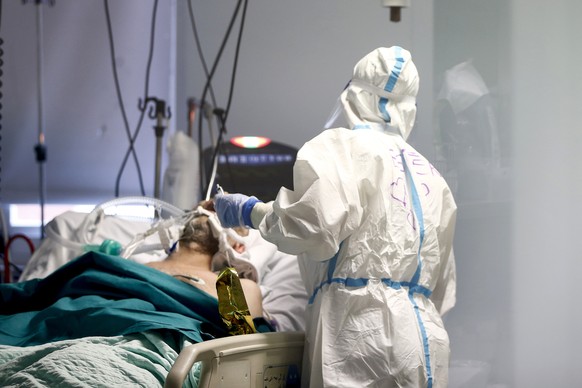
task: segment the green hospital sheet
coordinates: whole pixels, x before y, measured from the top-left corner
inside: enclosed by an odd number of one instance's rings
[[[161,329],[178,331],[193,343],[228,335],[218,312],[216,299],[193,287],[159,271],[125,259],[93,252],[88,252],[43,279],[36,279],[18,283],[0,285],[0,345],[7,345],[24,347],[77,338],[96,336],[119,336]]]

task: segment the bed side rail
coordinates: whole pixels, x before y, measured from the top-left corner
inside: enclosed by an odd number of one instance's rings
[[[196,362],[202,362],[202,368],[198,388],[223,387],[300,387],[301,362],[303,354],[304,332],[272,332],[241,335],[216,339],[188,346],[182,350],[168,374],[165,384],[165,388],[182,388],[187,375],[192,367]]]

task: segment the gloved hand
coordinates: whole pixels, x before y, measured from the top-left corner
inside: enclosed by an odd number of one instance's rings
[[[234,227],[253,227],[250,216],[255,203],[262,202],[253,196],[250,197],[243,194],[217,194],[214,198],[214,207],[218,217],[223,227],[231,228]]]

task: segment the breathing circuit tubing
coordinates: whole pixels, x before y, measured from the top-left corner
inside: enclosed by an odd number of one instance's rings
[[[90,250],[96,250],[104,253],[116,255],[128,256],[132,253],[138,253],[136,249],[133,249],[131,253],[127,254],[127,247],[123,247],[117,242],[113,240],[105,240],[99,245],[90,244],[90,234],[95,234],[99,224],[106,215],[107,209],[125,205],[135,205],[150,206],[154,207],[158,216],[168,216],[167,223],[157,221],[154,226],[143,235],[140,242],[144,240],[149,235],[165,230],[170,223],[182,222],[187,214],[184,210],[180,209],[173,205],[161,200],[155,198],[135,196],[129,197],[119,197],[96,206],[85,218],[79,227],[78,231],[79,241],[72,241],[59,235],[57,231],[52,229],[49,224],[46,229],[46,236],[70,249],[82,252]],[[142,252],[165,248],[163,244],[141,245],[139,252]],[[131,244],[138,245],[135,240]]]
[[[236,259],[237,255],[228,242],[228,238],[243,244],[245,240],[232,229],[222,228],[216,214],[199,207],[191,211],[184,211],[166,202],[155,198],[145,197],[124,197],[114,199],[97,206],[85,219],[79,228],[80,242],[71,241],[60,236],[49,224],[46,230],[48,237],[66,247],[80,252],[93,251],[129,258],[130,255],[164,249],[168,255],[174,250],[174,244],[179,238],[171,239],[169,230],[176,225],[182,227],[192,220],[193,216],[206,215],[213,234],[219,242],[219,251],[225,254],[228,261]],[[99,245],[89,244],[89,232],[96,233],[96,228],[104,215],[107,208],[130,204],[136,204],[154,206],[157,214],[167,213],[168,218],[157,221],[146,232],[137,234],[125,247],[113,240],[106,239]],[[160,243],[154,244],[144,244],[147,237],[157,234],[160,239]]]
[[[10,269],[11,264],[9,256],[10,256],[10,248],[13,242],[19,239],[24,240],[29,248],[30,253],[31,255],[35,252],[35,248],[33,243],[30,238],[23,234],[15,234],[9,238],[4,248],[4,258],[3,256],[4,264],[4,272],[3,283],[9,283],[12,281],[11,268]]]

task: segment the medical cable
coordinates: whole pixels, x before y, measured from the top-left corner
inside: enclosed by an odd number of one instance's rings
[[[188,8],[192,30],[193,32],[197,50],[204,72],[206,77],[209,78],[209,73],[208,68],[201,46],[196,23],[192,6],[192,2],[190,0],[186,3],[188,4]],[[211,99],[214,106],[216,106],[216,100],[213,88],[210,82],[209,84],[209,90]],[[201,109],[205,109],[202,106]]]
[[[121,93],[117,70],[115,62],[115,51],[112,33],[111,20],[109,12],[108,1],[104,0],[104,5],[106,18],[106,22],[108,30],[108,36],[114,81],[119,105],[124,123],[124,127],[129,140],[129,151],[133,156],[134,162],[135,162],[142,196],[145,194],[141,169],[134,146],[133,138],[131,134],[123,100]],[[117,197],[119,193],[119,183],[122,172],[125,167],[127,156],[127,154],[118,173],[115,190],[115,196]]]
[[[234,60],[227,106],[224,112],[218,111],[216,115],[219,122],[219,137],[217,141],[211,161],[212,168],[212,172],[209,178],[207,193],[207,198],[208,200],[216,177],[218,160],[217,160],[222,144],[222,139],[226,131],[226,123],[231,106],[238,63],[239,54],[246,17],[246,12],[248,4],[248,0],[244,0],[244,2],[236,48],[235,53]],[[227,168],[229,167],[227,158]]]
[[[217,119],[220,120],[219,125],[221,129],[219,133],[218,137],[211,160],[212,171],[211,172],[209,178],[205,200],[210,200],[212,189],[217,172],[218,162],[218,154],[220,150],[220,146],[222,142],[224,133],[226,133],[225,126],[225,111],[220,110],[217,115]]]
[[[208,93],[212,79],[214,75],[223,53],[227,42],[238,14],[241,4],[243,0],[239,0],[230,21],[226,32],[210,72],[208,75],[202,94],[201,103],[204,107],[206,95]],[[200,176],[200,186],[202,195],[204,195],[206,185],[204,181],[205,176],[203,154],[202,149],[199,154]],[[200,117],[199,121],[198,142],[200,148],[203,144],[202,133],[202,117]]]
[[[115,196],[119,197],[119,189],[121,178],[130,154],[133,154],[134,159],[138,173],[141,194],[145,196],[145,192],[141,170],[134,146],[135,142],[140,131],[145,114],[145,110],[139,110],[141,111],[135,131],[132,136],[130,131],[126,113],[124,107],[119,84],[115,62],[115,54],[110,14],[109,13],[108,0],[104,0],[105,11],[109,38],[111,57],[117,94],[123,117],[127,136],[130,144],[124,158],[116,179],[115,192]],[[149,90],[149,81],[153,56],[155,36],[155,28],[158,0],[155,0],[152,13],[150,40],[148,59],[146,69],[144,99],[148,98]]]
[[[208,128],[211,144],[214,144],[214,138],[212,122],[212,114],[213,108],[211,107],[217,105],[215,94],[211,82],[209,82],[209,91],[212,102],[212,106],[205,102],[201,102],[201,107],[202,113],[198,118],[199,133],[198,137],[200,142],[202,141],[202,134],[201,136],[203,118],[206,118],[208,124]],[[187,1],[191,25],[197,50],[206,78],[209,79],[210,77],[207,63],[203,53],[200,41],[191,1]],[[199,143],[199,175],[200,173],[199,181],[201,190],[203,190],[202,184],[204,180],[202,173],[203,169],[202,167],[203,157],[202,143]],[[190,130],[190,136],[192,136],[192,130]]]
[[[226,109],[224,111],[218,110],[220,109],[215,110],[217,118],[219,122],[219,134],[211,160],[212,170],[208,182],[207,187],[206,200],[209,200],[216,176],[218,164],[218,153],[220,152],[222,143],[223,137],[226,132],[226,123],[232,100],[236,75],[236,70],[238,66],[238,60],[246,16],[246,12],[248,4],[248,0],[244,0],[244,4],[241,19],[239,33],[236,48],[230,87],[227,105]],[[228,158],[227,160],[227,167],[228,165]]]
[[[236,75],[236,71],[238,66],[238,62],[241,43],[245,24],[247,7],[248,5],[248,0],[244,0],[244,3],[241,17],[240,26],[235,53],[232,73],[229,94],[224,116],[224,122],[226,123],[230,110],[233,94]]]

